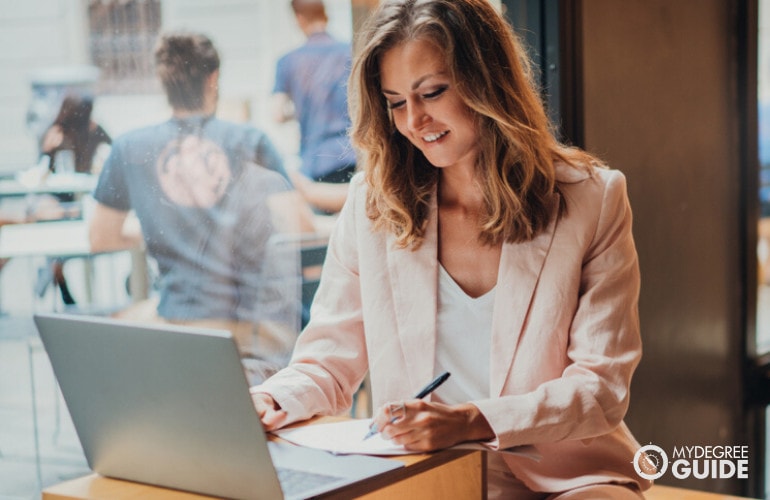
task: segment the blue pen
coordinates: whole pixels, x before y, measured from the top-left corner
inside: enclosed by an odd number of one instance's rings
[[[432,393],[435,390],[449,378],[450,374],[449,372],[444,372],[427,385],[416,395],[414,399],[421,399]],[[366,440],[379,432],[373,422],[363,440]],[[398,417],[391,417],[391,423],[394,423]]]

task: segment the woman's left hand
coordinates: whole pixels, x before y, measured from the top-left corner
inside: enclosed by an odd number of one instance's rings
[[[374,421],[383,438],[404,446],[407,450],[428,452],[450,447],[461,442],[490,440],[495,436],[488,422],[476,406],[469,403],[451,406],[445,404],[420,400],[403,401],[404,408],[403,415],[398,416],[393,423],[388,407],[393,404],[384,406],[378,413]]]

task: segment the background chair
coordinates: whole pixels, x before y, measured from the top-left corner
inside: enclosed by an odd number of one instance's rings
[[[309,313],[312,302],[320,281],[321,269],[326,256],[327,248],[326,242],[315,242],[303,243],[300,249],[300,254],[302,273],[302,327],[306,326],[309,319]]]

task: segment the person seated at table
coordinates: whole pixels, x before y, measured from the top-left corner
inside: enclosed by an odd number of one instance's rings
[[[350,81],[354,142],[363,157],[364,172],[352,179],[350,193],[331,238],[309,322],[297,341],[290,365],[250,391],[262,422],[269,431],[318,414],[333,415],[347,410],[367,371],[375,409],[373,429],[385,438],[415,452],[428,452],[470,441],[487,446],[488,497],[511,499],[639,499],[651,483],[637,474],[632,463],[639,446],[623,422],[629,402],[629,382],[642,354],[637,310],[640,278],[624,175],[584,151],[557,142],[532,78],[526,52],[505,20],[488,0],[383,0],[364,26]],[[446,370],[453,375],[430,396],[416,399],[423,386]],[[539,460],[502,452],[517,445],[534,445]]]
[[[88,174],[97,173],[101,168],[105,155],[105,151],[112,142],[111,138],[103,128],[92,119],[93,99],[90,95],[78,93],[70,93],[65,96],[55,120],[42,137],[41,156],[48,156],[48,168],[51,173],[68,173],[72,172]],[[72,210],[67,207],[75,201],[73,193],[63,193],[56,195],[37,196],[29,214],[29,219],[34,221],[57,219],[79,214],[79,209]],[[60,259],[53,259],[44,267],[39,270],[36,291],[42,297],[51,281],[58,287],[65,305],[74,305],[76,302],[70,290],[64,275],[64,261]],[[57,161],[71,163],[68,165],[57,165]]]
[[[41,150],[42,154],[50,157],[49,169],[52,173],[57,171],[57,153],[61,151],[72,151],[74,162],[72,166],[77,173],[98,173],[101,168],[104,158],[97,154],[102,146],[112,144],[112,139],[102,127],[92,119],[93,99],[90,95],[71,93],[64,97],[57,117],[43,136]]]
[[[216,118],[220,57],[210,38],[198,33],[169,33],[161,37],[155,52],[156,69],[172,109],[172,118],[162,123],[132,131],[116,139],[102,171],[94,195],[96,202],[90,226],[91,249],[95,252],[129,247],[143,240],[149,255],[157,261],[159,273],[159,301],[144,318],[145,303],[117,315],[122,318],[226,328],[233,333],[252,380],[260,380],[286,362],[298,332],[301,303],[299,289],[300,280],[298,250],[290,245],[279,245],[276,241],[290,223],[293,194],[277,150],[265,134],[252,126],[227,122]],[[142,231],[132,235],[123,232],[124,223],[133,209]]]

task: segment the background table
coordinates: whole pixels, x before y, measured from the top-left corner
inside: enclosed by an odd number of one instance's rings
[[[6,225],[0,228],[0,258],[29,257],[34,256],[57,257],[81,257],[91,255],[87,223],[82,220],[63,220],[57,221]]]
[[[88,223],[83,220],[63,220],[57,221],[5,225],[0,228],[0,259],[40,257],[65,259],[72,258],[92,259],[100,255],[122,252],[131,252],[130,286],[128,291],[132,301],[142,300],[147,297],[149,285],[147,281],[147,264],[144,249],[139,247],[115,252],[93,253],[90,248]],[[91,277],[86,266],[86,290],[89,302],[91,298],[90,282]]]
[[[83,194],[92,192],[96,185],[98,180],[98,176],[87,174],[75,173],[77,174],[53,174],[49,176],[42,182],[38,184],[27,184],[15,178],[7,179],[0,179],[0,197],[12,197],[25,196],[31,194],[60,194],[64,193]]]

